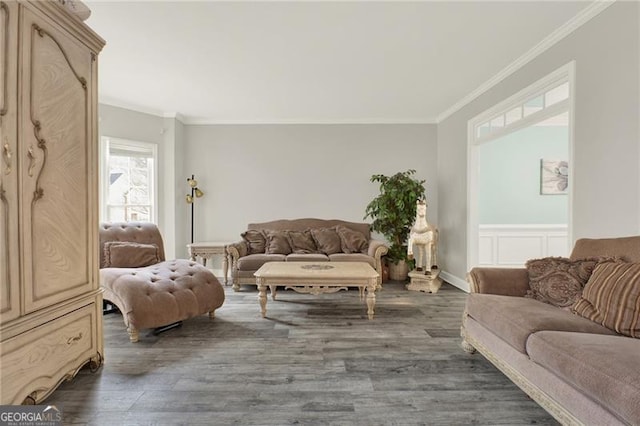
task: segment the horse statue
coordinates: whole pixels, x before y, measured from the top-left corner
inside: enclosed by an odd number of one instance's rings
[[[411,229],[408,241],[408,247],[407,251],[409,259],[413,258],[414,244],[416,248],[416,270],[420,272],[424,271],[424,274],[431,274],[432,268],[437,267],[437,260],[436,256],[438,239],[438,231],[436,227],[428,223],[426,217],[426,201],[418,199],[416,209],[416,218],[414,224]]]

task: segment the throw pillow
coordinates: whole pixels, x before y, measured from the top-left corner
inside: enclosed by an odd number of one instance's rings
[[[282,254],[286,255],[292,252],[287,236],[287,231],[279,231],[268,230],[264,231],[266,238],[266,243],[265,254]]]
[[[572,311],[577,314],[600,324],[621,334],[640,339],[640,263],[609,262],[598,264],[594,269],[581,297],[572,307]]]
[[[340,225],[336,226],[336,230],[341,240],[341,248],[344,253],[366,253],[368,248],[368,242],[364,235],[360,232],[356,231],[343,226]]]
[[[161,257],[159,251],[159,247],[155,244],[145,244],[130,242],[123,242],[113,241],[104,244],[104,267],[134,268],[152,265],[161,262]]]
[[[315,253],[317,252],[316,245],[309,229],[304,231],[288,231],[286,233],[291,249],[293,253],[302,254]]]
[[[261,231],[255,230],[247,230],[241,234],[241,236],[247,244],[248,250],[248,254],[265,253],[266,241],[265,235]]]
[[[525,265],[528,273],[530,289],[525,296],[562,308],[570,308],[579,298],[597,263],[605,259],[596,258],[582,259],[573,261],[567,258],[559,257],[549,257],[545,258],[529,260]]]
[[[311,234],[317,247],[317,251],[326,255],[336,254],[342,252],[341,244],[341,240],[335,229],[336,228],[311,228]]]

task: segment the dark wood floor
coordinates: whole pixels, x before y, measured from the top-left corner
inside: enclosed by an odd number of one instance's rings
[[[278,291],[278,301],[268,301],[268,319],[260,318],[256,288],[246,287],[239,294],[226,287],[227,299],[212,321],[204,316],[185,321],[181,327],[155,336],[142,331],[139,343],[130,344],[120,314],[105,315],[105,366],[95,374],[83,369],[74,380],[63,384],[45,403],[62,406],[65,424],[115,425],[135,424],[280,425],[294,424],[383,425],[557,424],[554,420],[480,355],[467,355],[459,347],[459,330],[466,294],[446,284],[434,295],[406,291],[401,283],[388,283],[378,295],[375,320],[366,320],[366,305],[360,301],[356,290],[321,296],[302,295],[289,291]]]

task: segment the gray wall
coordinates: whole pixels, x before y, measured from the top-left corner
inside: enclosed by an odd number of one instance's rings
[[[195,201],[196,241],[238,240],[248,223],[287,218],[315,217],[329,219],[334,218],[362,222],[366,205],[378,194],[378,186],[368,180],[374,173],[391,174],[409,169],[416,169],[418,178],[426,179],[430,219],[437,222],[436,171],[436,125],[310,125],[231,125],[185,126],[186,151],[185,155],[186,175],[194,174],[206,196]]]
[[[429,219],[437,222],[436,169],[437,146],[435,125],[225,125],[190,126],[172,118],[165,118],[102,104],[100,108],[100,135],[154,143],[159,147],[159,191],[158,224],[164,238],[167,257],[187,257],[186,245],[190,240],[191,210],[184,197],[191,191],[185,179],[193,173],[206,196],[195,201],[195,241],[237,241],[249,222],[305,217],[334,218],[363,222],[364,208],[378,192],[378,186],[368,181],[376,173],[391,174],[413,168],[417,170],[417,178],[426,179],[429,208]],[[219,267],[220,259],[215,259],[214,267]]]
[[[540,195],[540,159],[568,161],[568,128],[564,126],[530,126],[489,142],[481,144],[478,148],[479,173],[478,178],[478,202],[479,224],[567,224],[568,215],[568,194],[553,195]]]
[[[639,2],[617,2],[494,87],[439,124],[438,129],[438,211],[440,231],[440,257],[443,269],[459,278],[463,278],[467,271],[467,124],[468,120],[572,60],[576,61],[575,153],[572,171],[574,190],[573,210],[571,220],[573,224],[573,238],[616,236],[638,234],[640,227],[639,132],[640,100],[639,76],[640,52],[638,16]]]

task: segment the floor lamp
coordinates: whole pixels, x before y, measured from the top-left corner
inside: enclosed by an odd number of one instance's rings
[[[191,243],[194,243],[194,205],[195,198],[200,198],[205,194],[197,187],[198,183],[195,179],[193,174],[191,177],[186,179],[191,190],[191,193],[186,195],[186,202],[191,205]]]

